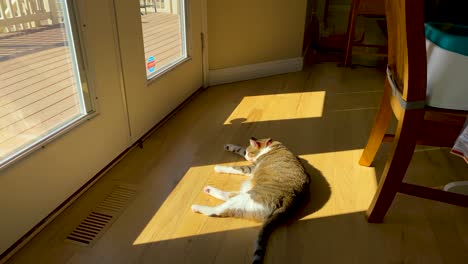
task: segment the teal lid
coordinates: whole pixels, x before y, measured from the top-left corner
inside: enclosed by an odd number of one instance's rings
[[[425,23],[425,34],[426,38],[442,48],[463,55],[468,56],[468,26],[464,26],[445,23]]]

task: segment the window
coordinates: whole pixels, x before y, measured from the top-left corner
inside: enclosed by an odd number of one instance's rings
[[[140,7],[145,55],[145,63],[148,80],[170,68],[187,58],[185,10],[185,0],[140,0]]]
[[[56,135],[72,125],[92,111],[90,98],[80,61],[79,46],[75,46],[78,37],[72,33],[73,18],[69,3],[65,0],[0,0],[0,167],[11,161]]]

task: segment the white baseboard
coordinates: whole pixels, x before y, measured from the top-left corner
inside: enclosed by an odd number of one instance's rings
[[[292,72],[301,71],[303,66],[303,58],[301,57],[294,58],[261,63],[221,69],[213,70],[208,71],[208,78],[210,86],[234,82],[253,79]]]

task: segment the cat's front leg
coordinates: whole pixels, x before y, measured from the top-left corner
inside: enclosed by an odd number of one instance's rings
[[[245,158],[246,150],[246,148],[241,146],[239,146],[232,144],[225,144],[224,147],[225,151],[228,151],[239,155]]]
[[[215,172],[221,173],[234,174],[245,175],[250,176],[253,172],[255,167],[254,165],[244,166],[226,166],[216,165],[214,168]]]

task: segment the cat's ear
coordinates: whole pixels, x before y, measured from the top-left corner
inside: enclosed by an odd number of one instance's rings
[[[256,138],[252,137],[250,140],[250,144],[252,147],[259,148],[260,146],[260,144],[258,143]]]
[[[267,138],[266,145],[267,147],[271,145],[273,142],[273,141],[270,137],[268,140]]]

